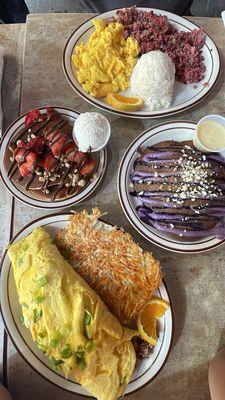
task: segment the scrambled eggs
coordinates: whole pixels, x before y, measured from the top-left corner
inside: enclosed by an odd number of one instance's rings
[[[27,237],[9,246],[8,253],[13,266],[14,275],[19,296],[19,301],[22,306],[23,320],[26,327],[30,329],[33,339],[38,345],[39,349],[49,357],[50,366],[55,370],[63,371],[66,376],[71,376],[88,390],[94,396],[101,400],[114,400],[122,395],[132,375],[135,366],[136,358],[131,339],[135,332],[121,326],[120,322],[111,314],[100,298],[74,270],[60,253],[46,230],[40,227],[36,229]]]
[[[93,21],[95,28],[87,44],[82,43],[75,47],[75,54],[71,56],[76,69],[76,76],[83,89],[92,96],[99,98],[104,97],[110,92],[114,92],[123,91],[130,86],[130,77],[136,62],[136,58],[140,51],[138,43],[135,38],[130,37],[124,40],[124,29],[122,24],[117,22],[106,25],[102,19],[97,19]]]

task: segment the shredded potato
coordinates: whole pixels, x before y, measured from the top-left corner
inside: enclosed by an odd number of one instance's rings
[[[126,233],[121,229],[114,227],[108,231],[97,221],[101,214],[95,207],[90,215],[85,211],[73,214],[67,227],[59,232],[57,238],[57,246],[62,250],[66,250],[70,261],[76,270],[100,296],[112,313],[118,317],[122,323],[135,319],[146,302],[150,300],[155,290],[159,287],[162,277],[160,269],[160,263],[154,259],[151,253],[145,252],[138,244],[134,242],[130,234]]]

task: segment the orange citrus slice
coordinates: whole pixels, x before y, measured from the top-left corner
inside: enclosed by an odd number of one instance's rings
[[[157,332],[157,319],[160,319],[165,313],[169,307],[169,303],[164,300],[157,298],[152,298],[144,307],[138,317],[137,321],[137,325],[139,332],[143,339],[153,346],[155,346],[157,342],[158,337]]]
[[[129,97],[124,96],[114,93],[108,93],[106,99],[107,104],[111,105],[112,106],[117,109],[124,111],[135,111],[139,110],[143,108],[144,102],[143,100],[139,98]]]

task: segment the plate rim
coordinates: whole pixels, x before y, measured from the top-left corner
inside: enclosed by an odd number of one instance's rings
[[[163,118],[183,112],[197,105],[202,101],[210,94],[217,84],[221,71],[222,66],[220,50],[212,38],[200,25],[195,22],[191,21],[186,17],[180,16],[174,13],[169,12],[155,8],[145,7],[136,7],[144,10],[152,10],[161,13],[162,16],[165,12],[177,18],[181,18],[194,26],[193,29],[197,28],[201,29],[210,40],[213,44],[217,53],[218,59],[218,71],[214,81],[209,90],[204,93],[203,96],[198,99],[194,102],[188,105],[178,108],[180,109],[168,111],[161,114],[155,113],[152,111],[150,115],[141,115],[134,113],[117,110],[107,106],[103,103],[99,104],[95,102],[95,98],[89,96],[85,93],[81,92],[80,88],[75,85],[70,78],[70,75],[67,69],[66,64],[66,53],[69,42],[79,29],[89,22],[95,18],[110,12],[116,11],[122,8],[113,8],[103,13],[98,13],[93,17],[88,18],[87,20],[82,23],[71,33],[66,42],[63,49],[62,60],[62,65],[63,71],[67,81],[73,90],[82,98],[89,103],[96,107],[108,112],[118,115],[130,118],[141,119],[150,119]]]
[[[117,177],[117,188],[120,204],[125,215],[128,220],[139,234],[140,234],[149,242],[165,250],[176,253],[181,254],[193,254],[204,253],[215,249],[219,247],[225,243],[225,238],[220,240],[219,242],[209,247],[200,249],[192,249],[188,250],[172,248],[163,244],[159,243],[153,239],[148,237],[145,233],[140,230],[131,217],[126,209],[124,202],[124,196],[122,195],[121,184],[121,175],[123,167],[124,162],[127,158],[128,154],[136,142],[143,136],[147,133],[164,125],[178,124],[182,123],[195,124],[196,126],[196,122],[192,120],[171,120],[162,122],[152,126],[146,129],[137,136],[130,144],[126,149],[123,155],[119,165]],[[125,187],[124,191],[127,193],[127,189]],[[149,138],[153,135],[150,133]]]
[[[33,200],[38,203],[39,203],[39,199],[29,198],[26,194],[21,192],[16,186],[15,191],[10,188],[8,184],[9,177],[5,178],[1,167],[0,168],[0,176],[5,187],[11,195],[24,204],[25,204],[36,209],[53,211],[60,210],[70,207],[78,205],[84,201],[93,194],[93,193],[101,183],[105,173],[107,165],[107,149],[105,148],[99,151],[102,155],[102,170],[98,173],[101,173],[96,183],[88,193],[78,200],[75,199],[77,195],[64,199],[59,202],[69,202],[69,204],[62,204],[60,205],[56,202],[47,202],[42,204],[33,204]],[[28,111],[18,116],[8,127],[3,133],[2,138],[0,145],[0,155],[2,152],[3,143],[9,131],[13,129],[14,125],[25,117],[31,110]],[[53,105],[37,107],[38,110],[45,110],[47,106],[55,109],[59,109],[71,112],[80,115],[78,111],[69,107]],[[17,190],[19,193],[18,195]]]
[[[162,282],[165,290],[169,299],[171,315],[171,324],[170,339],[166,356],[162,364],[153,377],[142,385],[135,389],[128,392],[123,395],[126,396],[136,392],[142,389],[153,381],[163,369],[171,353],[174,344],[175,336],[175,319],[173,302],[172,297],[169,290],[164,278],[162,278]],[[27,364],[29,365],[32,370],[36,372],[40,376],[52,384],[68,392],[80,395],[89,398],[93,398],[92,395],[85,394],[81,394],[70,390],[70,389],[62,387],[61,385],[54,382],[47,377],[43,374],[34,366],[27,359],[20,348],[19,348],[14,340],[6,322],[6,321],[2,307],[2,302],[0,301],[0,310],[4,325],[7,332],[16,350]],[[12,244],[22,232],[33,225],[41,221],[49,218],[61,216],[68,217],[73,214],[72,211],[65,211],[63,212],[56,212],[39,217],[29,222],[18,231],[11,239],[8,244]],[[8,250],[8,245],[7,246],[1,258],[0,269],[0,279],[1,281],[2,273],[3,269]],[[110,226],[118,226],[101,218],[98,220]],[[25,347],[27,344],[22,336]],[[4,293],[0,293],[0,299],[2,298],[3,294]],[[8,287],[6,290],[8,295]],[[28,347],[30,352],[29,345]]]

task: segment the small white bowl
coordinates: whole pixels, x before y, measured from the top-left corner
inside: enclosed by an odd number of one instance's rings
[[[207,120],[214,121],[218,122],[219,123],[225,127],[225,117],[224,117],[220,115],[212,114],[213,115],[208,115],[199,120],[196,126],[195,136],[193,140],[193,143],[196,149],[198,149],[198,150],[206,153],[211,152],[221,152],[225,150],[225,147],[221,147],[221,148],[214,150],[216,149],[211,150],[213,149],[208,148],[200,141],[197,133],[198,127],[201,123]]]
[[[93,153],[101,150],[105,148],[109,140],[111,133],[111,129],[110,124],[107,118],[103,115],[99,113],[93,112],[88,113],[91,114],[99,114],[100,118],[102,118],[104,121],[106,125],[106,137],[104,142],[101,146],[97,147],[91,147],[91,148],[90,152]],[[80,145],[78,140],[77,140],[75,131],[76,127],[76,120],[73,127],[73,138],[78,147],[80,151],[86,152],[89,150],[86,150],[82,149],[82,145]]]

